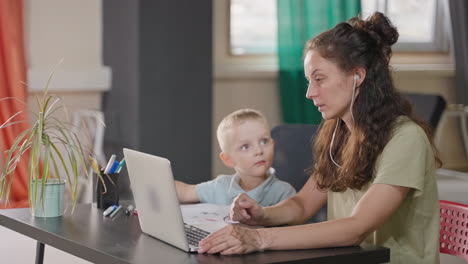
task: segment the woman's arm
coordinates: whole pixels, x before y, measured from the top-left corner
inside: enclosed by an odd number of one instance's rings
[[[320,210],[327,200],[327,193],[319,191],[316,186],[315,182],[311,176],[303,187],[296,195],[273,206],[267,207],[264,208],[264,213],[263,226],[269,226],[282,225],[286,224],[291,225],[302,224],[314,215]]]
[[[355,245],[359,244],[372,232],[385,222],[398,208],[407,195],[410,188],[391,185],[381,184],[373,184],[360,200],[354,209],[351,216],[345,218],[324,222],[306,225],[259,229],[251,229],[233,225],[230,225],[210,235],[199,243],[200,246],[199,253],[220,253],[224,255],[233,254],[239,254],[268,249],[276,250],[283,249],[300,249],[330,247]],[[282,219],[289,219],[289,217],[276,215]],[[275,214],[279,212],[278,210],[272,210]],[[284,213],[287,213],[286,209],[282,209]],[[294,212],[298,209],[290,211]]]
[[[194,203],[199,202],[199,198],[196,192],[196,185],[187,184],[179,181],[175,181],[177,195],[180,203]]]
[[[231,219],[246,224],[251,225],[274,226],[287,224],[291,225],[304,223],[306,221],[312,216],[325,204],[327,197],[327,193],[318,191],[316,187],[315,182],[312,178],[310,178],[298,194],[273,206],[267,207],[262,207],[254,200],[249,197],[245,194],[240,194],[232,203],[230,215]]]
[[[373,184],[360,200],[354,209],[350,217],[324,222],[306,225],[278,228],[271,228],[258,230],[262,242],[261,249],[295,249],[314,248],[355,245],[360,244],[368,235],[374,231],[381,225],[397,210],[409,191],[409,188],[400,186],[381,184]]]

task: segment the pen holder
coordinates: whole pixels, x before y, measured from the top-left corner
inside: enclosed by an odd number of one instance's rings
[[[112,205],[119,205],[119,187],[118,183],[119,179],[119,174],[115,173],[111,174],[106,174],[101,171],[101,179],[97,178],[96,199],[96,204],[97,208],[107,208]]]

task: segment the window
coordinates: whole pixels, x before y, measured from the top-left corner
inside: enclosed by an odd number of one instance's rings
[[[230,7],[230,51],[232,55],[266,54],[272,54],[276,52],[277,40],[277,23],[276,0],[231,0]]]
[[[433,52],[442,51],[447,51],[449,45],[448,14],[445,0],[361,0],[362,10],[362,14],[364,18],[376,11],[384,13],[390,18],[399,31],[400,35],[399,41],[394,47],[394,51],[406,51],[410,52],[425,51]],[[230,54],[235,56],[244,55],[259,55],[272,54],[276,53],[277,39],[276,0],[230,0],[229,38],[229,50]]]
[[[394,46],[396,51],[448,51],[448,41],[449,37],[447,33],[448,19],[446,13],[445,1],[437,0],[361,0],[363,17],[367,17],[375,11],[379,11],[387,15],[398,30],[400,35],[398,43]]]

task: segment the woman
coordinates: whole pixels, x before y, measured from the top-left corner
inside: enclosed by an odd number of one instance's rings
[[[306,97],[314,101],[324,120],[314,145],[315,167],[311,177],[299,193],[291,198],[271,207],[262,207],[243,193],[234,202],[231,209],[231,218],[246,224],[267,226],[290,225],[294,226],[259,229],[250,229],[237,226],[229,226],[214,233],[200,242],[200,253],[236,254],[262,250],[316,248],[368,244],[381,245],[390,248],[391,263],[439,263],[438,251],[439,211],[435,175],[435,163],[439,163],[429,132],[425,125],[413,116],[410,105],[395,89],[389,68],[391,46],[398,40],[398,32],[383,14],[375,13],[369,19],[352,18],[346,23],[342,23],[310,40],[305,47],[304,70],[309,83]],[[328,200],[328,221],[305,225],[295,225],[303,223],[317,212]]]

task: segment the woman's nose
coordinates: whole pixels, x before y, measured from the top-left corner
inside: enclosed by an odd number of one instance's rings
[[[317,90],[318,89],[314,88],[309,82],[307,89],[306,96],[306,98],[311,99],[312,99],[318,95]]]

